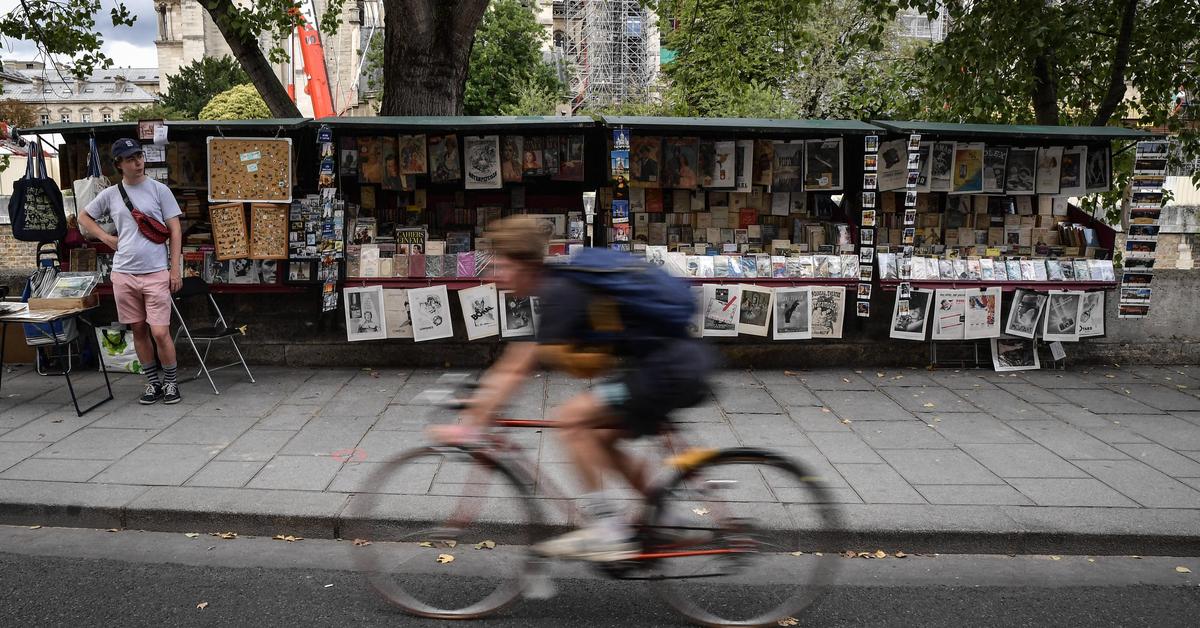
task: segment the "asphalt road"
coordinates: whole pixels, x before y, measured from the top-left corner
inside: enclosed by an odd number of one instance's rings
[[[414,619],[391,609],[367,587],[348,556],[355,550],[349,542],[306,540],[290,543],[262,538],[219,539],[202,532],[196,539],[173,533],[0,527],[0,612],[5,625],[70,626],[314,625],[417,626],[447,625],[443,621]],[[939,555],[877,560],[846,559],[833,590],[796,617],[801,625],[842,626],[1191,626],[1200,613],[1200,559],[1163,557],[1003,556]],[[608,581],[568,565],[557,570],[558,595],[549,601],[524,600],[489,620],[464,624],[490,626],[680,626],[687,625],[640,583]],[[433,566],[425,577],[449,590],[468,585],[463,579],[439,575]],[[1180,573],[1176,567],[1190,568],[1194,573]]]

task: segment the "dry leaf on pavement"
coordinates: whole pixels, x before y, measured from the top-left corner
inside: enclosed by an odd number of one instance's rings
[[[42,528],[42,526],[40,525],[33,525],[28,527],[30,528],[28,529],[34,530]]]
[[[936,407],[935,406],[935,404],[931,402],[927,402],[923,404],[923,407],[930,408]]]
[[[424,548],[432,548],[433,544],[427,541],[423,541],[418,543],[418,546]]]
[[[845,383],[850,383],[850,380],[847,378],[843,377],[842,380]]]
[[[889,555],[881,549],[874,551],[873,557],[877,559],[884,559]]]
[[[298,541],[304,539],[301,537],[290,535],[275,535],[272,540],[282,540],[290,543]]]
[[[694,508],[693,511],[696,515],[703,516],[709,514],[709,509],[701,507],[702,508]]]
[[[188,538],[194,539],[199,537],[199,533],[191,532],[189,533],[185,533],[185,536]]]
[[[455,540],[445,540],[441,542],[447,547],[450,548],[454,548],[457,546],[458,542]]]
[[[206,609],[209,603],[206,601],[201,601],[203,602],[198,603],[196,607],[196,608],[201,610]]]
[[[210,533],[210,536],[214,536],[226,540],[236,539],[239,535],[235,532],[230,532],[214,532]]]
[[[804,555],[804,552],[802,551],[794,551],[796,552],[791,552],[791,555],[794,556],[800,556]]]
[[[1052,559],[1051,560],[1057,561],[1061,560],[1061,556],[1053,555],[1049,557]]]
[[[799,625],[799,621],[794,617],[789,616],[783,619],[778,620],[778,626],[795,626]]]
[[[106,531],[110,532],[119,532],[122,530],[119,528],[111,528]]]
[[[1176,566],[1175,571],[1179,573],[1186,574],[1191,573],[1191,570],[1189,568],[1181,566]]]
[[[449,554],[439,554],[436,560],[439,564],[446,564],[454,561],[454,556]]]
[[[479,550],[482,549],[495,549],[496,545],[495,541],[490,540],[486,540],[481,542],[474,545],[475,549]]]
[[[850,424],[852,421],[849,419],[842,419],[841,418],[840,423],[845,424]]]
[[[909,555],[901,551],[897,551],[895,554],[896,559],[897,558],[905,558]]]
[[[357,538],[353,540],[353,546],[358,547],[364,546],[371,545],[371,542],[365,539]]]
[[[796,376],[800,375],[800,373],[795,371],[785,370],[784,373],[785,376]]]

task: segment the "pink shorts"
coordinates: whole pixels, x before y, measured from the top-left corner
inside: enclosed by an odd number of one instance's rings
[[[153,326],[169,326],[171,322],[170,270],[163,270],[157,272],[139,275],[116,272],[111,272],[111,280],[120,324],[128,324],[146,322]]]

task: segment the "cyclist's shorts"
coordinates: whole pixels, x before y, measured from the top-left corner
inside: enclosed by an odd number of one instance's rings
[[[696,405],[708,398],[710,390],[706,382],[716,360],[706,345],[694,340],[671,341],[654,353],[627,364],[627,368],[595,384],[592,391],[621,418],[624,428],[636,436],[657,434],[667,422],[672,411]]]

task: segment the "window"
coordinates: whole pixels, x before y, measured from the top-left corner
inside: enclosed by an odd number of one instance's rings
[[[71,122],[70,115],[69,113],[63,113],[60,117],[60,122],[64,123],[68,123]]]
[[[46,113],[41,113],[43,114],[39,114],[40,124],[42,125],[46,125],[50,123],[50,114]]]
[[[102,114],[103,118],[103,122],[113,122],[112,113],[106,112]]]
[[[92,117],[91,113],[82,113],[81,116],[81,121],[84,123],[88,123],[92,122]]]

